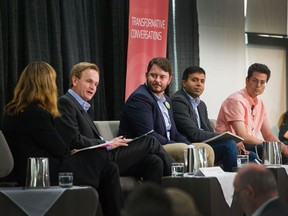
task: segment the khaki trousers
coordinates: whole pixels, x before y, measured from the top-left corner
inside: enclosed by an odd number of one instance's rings
[[[180,162],[184,163],[184,152],[188,147],[188,145],[184,143],[172,143],[174,144],[169,144],[163,145],[163,147],[168,153],[168,154],[178,162]],[[207,144],[203,143],[192,143],[194,146],[199,147],[205,147],[206,149],[208,165],[208,167],[210,167],[214,166],[214,162],[215,158],[214,152],[211,146]]]

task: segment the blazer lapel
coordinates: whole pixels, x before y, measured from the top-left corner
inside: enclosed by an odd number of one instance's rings
[[[95,125],[92,120],[88,113],[84,110],[78,102],[71,94],[67,92],[67,94],[66,94],[70,100],[72,100],[77,107],[78,109],[86,120],[89,125],[93,131],[97,134],[97,135],[101,140],[101,136]]]
[[[193,121],[197,126],[199,129],[199,127],[195,111],[190,101],[190,99],[187,95],[185,91],[182,89],[181,88],[181,92],[183,96],[184,96],[187,101],[188,105],[190,109],[189,112],[193,115],[191,116]],[[198,111],[199,115],[199,118],[200,116],[199,109]],[[200,120],[201,122],[201,117]],[[197,108],[198,109],[198,106]]]

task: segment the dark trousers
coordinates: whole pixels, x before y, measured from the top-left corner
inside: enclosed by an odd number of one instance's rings
[[[73,177],[74,185],[89,185],[94,187],[98,191],[100,200],[104,215],[107,216],[120,216],[120,211],[124,205],[124,200],[120,184],[119,173],[117,165],[109,160],[106,149],[94,149],[80,152],[64,160],[60,171],[68,171],[73,172]]]
[[[151,181],[155,182],[160,183],[163,176],[167,176],[171,175],[171,165],[174,161],[157,140],[157,139],[151,136],[146,136],[134,141],[130,143],[128,147],[121,147],[116,149],[109,152],[112,161],[114,161],[118,165],[121,176],[133,176],[141,178],[145,181]]]

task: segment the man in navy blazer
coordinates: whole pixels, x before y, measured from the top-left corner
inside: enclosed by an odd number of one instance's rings
[[[184,152],[191,143],[181,134],[177,130],[174,120],[172,107],[170,98],[164,93],[167,87],[170,83],[172,79],[172,68],[170,63],[167,58],[157,57],[159,58],[154,58],[149,62],[146,74],[146,83],[140,86],[130,95],[123,108],[121,115],[119,130],[119,134],[129,137],[133,137],[138,136],[151,130],[155,130],[151,135],[155,137],[162,144],[165,149],[176,161],[183,162],[184,160]],[[214,154],[213,150],[209,145],[202,143],[194,143],[195,146],[201,146],[206,148],[209,167],[214,165]]]
[[[99,81],[99,69],[97,65],[86,62],[81,62],[72,68],[70,76],[70,88],[67,93],[58,99],[58,107],[61,114],[60,118],[55,119],[55,126],[66,143],[70,145],[71,149],[79,149],[100,144],[107,142],[100,135],[90,116],[88,115],[87,111],[91,105],[86,101],[90,101],[96,92]],[[107,152],[109,158],[117,164],[119,169],[120,175],[125,176],[133,176],[141,178],[146,181],[152,181],[158,183],[160,183],[163,176],[171,175],[171,164],[174,160],[170,157],[159,142],[155,138],[148,136],[142,138],[134,141],[130,144],[127,143],[132,139],[126,139],[122,135],[111,140]]]
[[[288,207],[286,203],[282,202],[279,198],[277,187],[277,183],[274,175],[271,171],[263,166],[259,165],[255,163],[250,163],[240,169],[235,177],[234,182],[234,200],[239,202],[247,216],[269,216],[273,215],[282,216],[288,216]]]

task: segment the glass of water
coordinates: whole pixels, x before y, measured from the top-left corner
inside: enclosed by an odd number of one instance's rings
[[[72,187],[73,185],[73,173],[69,172],[62,172],[58,174],[59,178],[59,186],[62,187]]]
[[[172,177],[183,177],[184,173],[184,163],[172,163],[171,172],[172,170]]]

